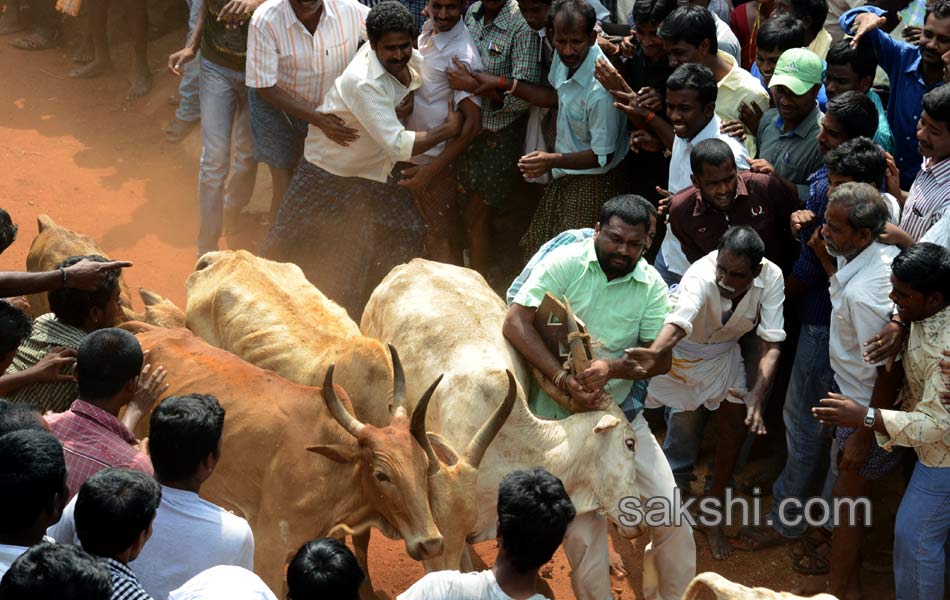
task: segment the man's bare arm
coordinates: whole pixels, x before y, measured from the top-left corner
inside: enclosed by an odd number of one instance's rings
[[[102,263],[85,259],[61,270],[56,270],[41,272],[0,272],[0,297],[8,297],[45,292],[65,287],[90,291],[96,289],[105,279],[108,272],[126,267],[132,266],[132,262],[122,261],[113,261]]]

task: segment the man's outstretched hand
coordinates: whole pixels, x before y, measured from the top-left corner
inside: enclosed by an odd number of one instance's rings
[[[88,291],[94,291],[103,283],[110,272],[127,267],[131,267],[134,263],[127,261],[119,261],[99,262],[83,259],[77,263],[65,268],[65,287]]]

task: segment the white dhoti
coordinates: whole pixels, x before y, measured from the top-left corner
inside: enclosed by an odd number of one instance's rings
[[[643,565],[643,590],[645,600],[680,600],[695,573],[696,552],[692,529],[684,520],[680,526],[655,527],[648,530],[651,540],[645,550]],[[609,572],[608,533],[608,519],[590,512],[577,515],[568,528],[563,543],[564,549],[572,568],[572,587],[577,600],[608,600],[612,598]],[[637,481],[641,501],[645,506],[648,499],[658,497],[669,498],[671,505],[676,485],[667,460],[641,413],[631,424],[636,436],[636,455]]]
[[[650,408],[665,406],[688,411],[704,406],[710,410],[716,410],[724,399],[741,405],[743,401],[728,394],[730,387],[740,391],[747,391],[746,374],[738,339],[712,344],[700,344],[684,338],[673,349],[673,365],[668,373],[650,380],[645,405]]]

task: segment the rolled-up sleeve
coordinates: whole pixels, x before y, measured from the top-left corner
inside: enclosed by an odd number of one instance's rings
[[[278,54],[276,44],[276,35],[271,24],[267,22],[262,18],[265,13],[259,11],[252,17],[248,31],[245,76],[246,86],[258,89],[269,88],[277,85],[278,77]]]
[[[639,326],[639,342],[645,344],[653,341],[657,338],[669,311],[669,298],[668,289],[663,281],[659,280],[650,285],[645,295],[646,305]]]
[[[412,156],[412,151],[415,141],[415,132],[407,130],[397,117],[395,111],[395,104],[379,80],[358,81],[348,98],[349,110],[365,129],[372,139],[396,161],[408,161]]]
[[[893,446],[916,447],[930,445],[944,440],[950,431],[950,414],[940,400],[939,393],[946,390],[939,370],[935,365],[925,384],[921,400],[912,412],[889,410],[881,410],[882,421],[888,434],[876,433],[878,444],[885,450],[891,450]]]
[[[694,322],[702,309],[705,298],[705,283],[700,276],[687,272],[673,293],[670,299],[672,308],[663,323],[676,325],[683,329],[688,337],[692,335]]]
[[[567,283],[570,279],[569,272],[571,265],[570,261],[559,260],[559,253],[552,253],[547,259],[538,264],[515,296],[513,303],[532,308],[539,307],[546,293],[551,292],[556,298],[560,299],[567,287]]]
[[[783,342],[786,338],[786,333],[784,329],[784,316],[783,312],[784,296],[784,281],[780,274],[768,282],[764,292],[759,312],[760,318],[756,333],[759,338],[767,342]]]

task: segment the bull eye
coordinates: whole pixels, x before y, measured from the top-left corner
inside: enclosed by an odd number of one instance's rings
[[[380,471],[376,471],[374,474],[377,480],[381,482],[389,482],[391,481],[388,475]]]
[[[626,439],[625,440],[625,444],[628,449],[632,452],[636,451],[635,450],[636,444],[634,439],[630,438]]]

